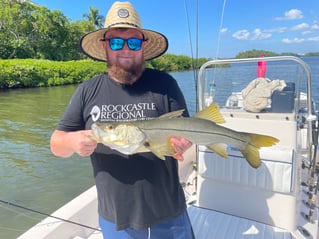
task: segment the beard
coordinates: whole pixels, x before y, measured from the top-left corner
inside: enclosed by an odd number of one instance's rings
[[[145,67],[144,66],[143,62],[142,62],[138,64],[135,62],[131,64],[129,65],[131,66],[126,66],[119,64],[113,64],[109,62],[108,65],[108,73],[111,78],[117,82],[121,83],[119,84],[131,85],[133,84],[139,79],[143,72]]]

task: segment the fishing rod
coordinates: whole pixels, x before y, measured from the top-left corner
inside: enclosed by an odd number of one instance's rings
[[[196,95],[196,100],[197,101],[197,71],[199,70],[197,70],[199,66],[198,65],[198,25],[199,7],[198,0],[196,2],[196,52],[196,56],[194,56],[193,47],[191,30],[190,25],[190,21],[188,11],[188,7],[187,2],[188,1],[184,0],[185,11],[187,23],[188,32],[190,47],[192,63],[192,68],[194,76],[194,84]],[[197,106],[197,102],[196,101],[196,107]]]
[[[35,213],[42,215],[59,220],[65,222],[79,226],[94,230],[98,231],[102,231],[98,228],[97,228],[86,225],[76,222],[70,220],[55,216],[51,215],[47,213],[43,212],[30,208],[14,203],[4,200],[0,199],[0,203],[2,203],[6,205],[11,206],[22,209]]]
[[[207,89],[206,96],[204,96],[205,100],[205,106],[202,107],[206,107],[213,103],[216,91],[216,86],[217,88],[215,81],[217,64],[213,65],[213,74],[211,78],[213,79],[209,80],[207,78],[206,70],[204,74],[204,80],[205,84],[207,84]],[[226,4],[227,0],[224,0],[223,3],[220,20],[219,29],[218,27],[217,42],[215,56],[216,61],[219,57],[221,41],[221,37],[224,19],[225,10],[226,8]]]
[[[316,121],[315,119],[312,123],[312,141],[313,143],[312,148],[313,154],[312,152],[311,166],[311,182],[309,183],[308,192],[308,200],[306,204],[309,208],[309,212],[305,217],[311,222],[313,222],[313,217],[314,211],[316,207],[318,189],[319,185],[319,167],[316,162],[318,146],[318,123],[319,118],[317,114],[316,119]],[[317,177],[317,178],[316,182],[315,180],[315,173]]]

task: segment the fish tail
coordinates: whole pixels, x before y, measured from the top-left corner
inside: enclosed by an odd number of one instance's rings
[[[245,146],[243,149],[239,149],[248,162],[252,167],[257,168],[261,165],[261,162],[259,152],[260,147],[269,147],[275,144],[280,141],[278,139],[271,136],[262,135],[258,134],[249,134],[250,138],[250,141]]]
[[[269,147],[279,142],[280,141],[276,138],[271,136],[256,134],[250,134],[250,143],[255,146],[259,148],[262,147]]]

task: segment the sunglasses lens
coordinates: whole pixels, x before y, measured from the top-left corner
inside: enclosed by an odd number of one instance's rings
[[[108,38],[110,48],[114,51],[117,51],[123,49],[125,42],[127,42],[127,45],[129,49],[134,51],[138,51],[141,49],[143,40],[138,38],[131,38],[127,39],[117,38],[110,38],[109,40]]]
[[[120,50],[123,48],[125,41],[124,39],[118,38],[113,38],[109,39],[109,45],[111,49],[115,51]]]
[[[135,51],[139,51],[141,49],[142,43],[142,39],[135,38],[131,38],[127,40],[128,48],[131,50]]]

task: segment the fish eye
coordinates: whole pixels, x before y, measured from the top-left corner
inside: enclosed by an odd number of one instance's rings
[[[109,125],[108,128],[110,130],[112,130],[113,129],[113,125]]]
[[[145,148],[146,147],[150,147],[150,143],[147,141],[145,142],[144,143]]]

